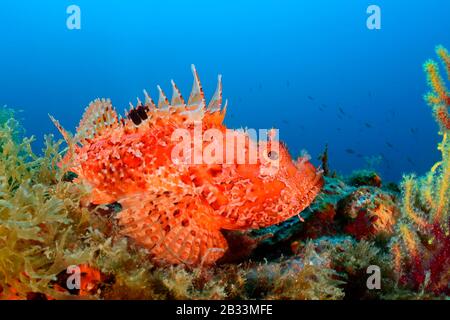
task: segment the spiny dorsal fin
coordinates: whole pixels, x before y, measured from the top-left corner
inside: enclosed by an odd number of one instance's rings
[[[140,103],[135,107],[131,108],[126,114],[127,118],[129,119],[137,126],[149,118],[149,107]]]
[[[187,105],[174,81],[171,81],[173,91],[170,103],[162,88],[158,85],[159,96],[157,105],[156,106],[149,94],[144,89],[145,101],[144,106],[138,99],[138,104],[135,108],[131,103],[131,110],[125,112],[129,120],[133,121],[134,125],[139,125],[144,121],[150,125],[154,123],[157,119],[171,117],[174,113],[182,114],[184,121],[200,121],[203,119],[212,124],[222,124],[225,115],[226,105],[221,111],[222,97],[222,78],[220,74],[218,77],[218,84],[214,95],[206,109],[205,96],[195,66],[191,65],[194,78],[193,87]],[[146,115],[142,114],[145,109]]]
[[[173,88],[173,92],[171,101],[171,105],[174,106],[184,106],[185,104],[185,102],[178,88],[173,80],[171,80],[172,88]]]
[[[193,87],[188,101],[188,107],[192,107],[192,109],[202,109],[204,108],[206,104],[204,94],[195,66],[192,64],[191,66],[194,79]]]
[[[74,139],[78,142],[82,142],[86,139],[90,139],[99,134],[104,130],[118,125],[118,118],[117,114],[112,105],[111,101],[108,99],[97,99],[90,103],[85,112],[83,116],[77,129],[77,132]]]
[[[49,114],[48,114],[51,120],[54,124],[63,137],[66,142],[69,146],[70,149],[73,142],[73,139],[70,133],[65,130],[61,125],[58,120],[57,120],[52,116]]]
[[[220,112],[221,118],[220,124],[221,123],[222,123],[226,114],[227,109],[228,105],[228,101],[226,98],[224,106]]]
[[[222,99],[222,80],[221,82],[222,76],[220,75],[218,75],[218,82],[216,90],[213,97],[208,105],[208,111],[212,112],[219,111],[221,107]]]
[[[169,107],[169,103],[168,99],[165,94],[164,92],[159,85],[157,87],[159,92],[159,96],[158,103],[157,107],[161,109],[167,108]]]
[[[144,91],[145,101],[145,106],[150,107],[148,108],[152,109],[156,108],[156,106],[152,99],[146,90],[144,88],[143,93]]]
[[[211,124],[216,125],[220,125],[223,123],[225,116],[228,102],[226,99],[224,107],[223,106],[222,110],[218,110],[211,112],[206,112],[204,115],[204,121]]]

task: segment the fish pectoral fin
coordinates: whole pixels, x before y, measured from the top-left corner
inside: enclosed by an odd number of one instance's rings
[[[94,204],[107,204],[112,203],[116,201],[116,197],[113,197],[110,193],[103,191],[101,191],[97,189],[93,189],[91,194],[90,197],[90,202]]]
[[[228,247],[226,240],[220,231],[220,227],[214,218],[209,206],[195,201],[189,197],[185,197],[174,206],[173,202],[160,203],[156,201],[136,200],[140,197],[131,199],[120,201],[123,209],[118,216],[121,232],[149,250],[155,261],[172,264],[183,264],[194,266],[210,265],[222,257]]]

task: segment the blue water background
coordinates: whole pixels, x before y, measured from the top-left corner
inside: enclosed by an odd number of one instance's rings
[[[170,79],[174,79],[186,98],[192,86],[191,63],[196,64],[207,97],[211,97],[215,89],[217,73],[223,74],[224,96],[230,100],[226,123],[230,127],[279,128],[281,137],[288,145],[292,154],[297,155],[305,148],[315,160],[328,142],[330,152],[330,167],[344,173],[368,166],[365,157],[382,157],[377,169],[386,180],[398,180],[404,172],[424,173],[439,157],[436,147],[439,137],[429,108],[422,99],[427,88],[422,68],[423,61],[434,56],[434,46],[440,43],[450,48],[450,0],[407,1],[397,0],[231,1],[187,1],[49,0],[45,1],[3,0],[0,4],[0,103],[23,110],[20,115],[28,133],[36,136],[35,148],[39,150],[44,133],[57,133],[46,114],[53,114],[67,129],[74,130],[86,105],[96,97],[110,97],[118,110],[122,110],[146,89],[157,99],[156,84],[161,85],[171,95]],[[366,28],[366,8],[371,4],[380,5],[382,12],[382,29],[375,31]],[[81,7],[82,18],[81,30],[68,30],[66,26],[66,8],[73,3]]]

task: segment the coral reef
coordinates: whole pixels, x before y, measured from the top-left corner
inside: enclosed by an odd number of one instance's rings
[[[391,190],[372,186],[372,180],[361,179],[358,185],[364,186],[358,187],[347,184],[344,179],[339,178],[325,177],[325,183],[321,194],[304,213],[305,221],[302,222],[294,218],[273,227],[255,231],[251,234],[260,237],[268,235],[260,244],[261,251],[268,253],[282,252],[288,254],[296,244],[292,245],[292,242],[305,241],[326,236],[352,235],[356,240],[369,240],[387,242],[394,232],[394,227],[399,216],[398,199],[399,194]]]
[[[441,128],[443,136],[450,129],[450,118],[449,113],[450,99],[450,95],[443,79],[440,74],[438,63],[433,60],[429,60],[424,65],[425,70],[429,84],[432,90],[424,97],[433,110],[436,119]],[[441,60],[446,70],[448,79],[450,79],[450,56],[447,50],[443,46],[439,46],[435,49],[437,54]]]
[[[368,170],[358,170],[354,172],[353,172],[347,180],[348,180],[349,185],[358,187],[361,186],[366,186],[381,187],[382,185],[382,181],[378,174],[376,172]]]
[[[339,202],[337,219],[341,219],[344,228],[344,232],[353,236],[358,239],[384,240],[388,239],[393,235],[396,222],[399,215],[395,195],[373,187],[360,187]]]
[[[450,125],[448,109],[450,105],[450,95],[439,73],[438,64],[430,60],[424,66],[432,91],[425,96],[426,100],[433,109],[436,120],[440,128],[440,134],[443,138],[438,148],[442,155],[442,160],[434,165],[426,177],[418,178],[413,175],[406,175],[403,181],[403,196],[401,208],[402,218],[397,228],[397,236],[393,241],[391,247],[395,269],[397,270],[400,284],[414,290],[420,290],[437,294],[450,294],[450,232],[449,228],[450,210],[450,143],[449,139]],[[450,81],[450,54],[440,45],[436,50],[446,69]]]

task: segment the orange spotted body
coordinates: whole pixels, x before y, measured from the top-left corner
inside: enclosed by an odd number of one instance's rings
[[[120,119],[108,100],[97,100],[88,107],[73,138],[52,118],[68,142],[69,150],[64,161],[78,176],[75,182],[87,184],[92,190],[89,202],[97,204],[121,203],[122,210],[117,217],[122,233],[148,249],[153,259],[162,263],[196,265],[208,265],[218,260],[227,249],[227,243],[221,232],[222,229],[237,230],[266,227],[283,221],[298,214],[312,202],[322,187],[322,177],[304,156],[293,162],[285,146],[273,139],[261,142],[254,141],[246,131],[229,130],[222,124],[226,108],[221,108],[222,90],[220,79],[215,95],[207,107],[197,73],[194,68],[194,87],[186,104],[173,81],[173,95],[170,103],[160,88],[159,102],[155,105],[145,91],[146,100],[130,110],[127,119]],[[179,139],[174,139],[175,130],[182,129],[195,139],[196,125],[205,133],[209,128],[223,134],[222,147],[215,150],[224,150],[230,133],[245,140],[244,150],[249,152],[252,147],[257,147],[259,156],[256,162],[249,164],[241,164],[237,161],[216,161],[198,164],[182,160],[191,159],[195,153],[205,151],[209,143],[203,139],[198,143],[190,142],[191,153],[176,154],[175,149],[179,144]]]

